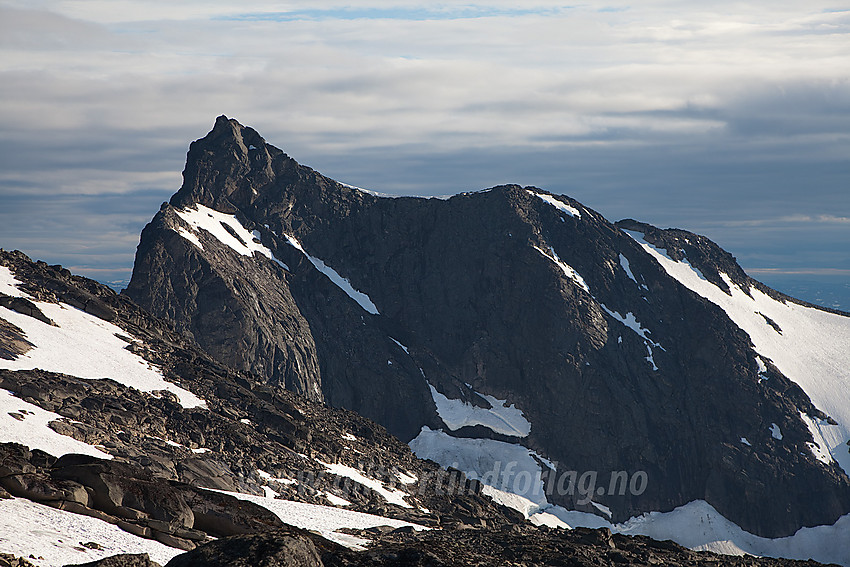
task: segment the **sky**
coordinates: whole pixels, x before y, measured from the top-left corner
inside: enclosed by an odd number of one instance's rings
[[[221,113],[255,128],[268,141],[301,162],[339,181],[389,194],[445,195],[508,183],[532,185],[575,198],[613,220],[630,218],[707,235],[733,254],[751,275],[775,287],[850,310],[850,9],[839,1],[693,2],[658,0],[579,3],[483,1],[426,3],[416,0],[269,2],[90,0],[0,0],[0,248],[15,249],[101,281],[127,281],[141,230],[180,184],[188,144],[206,134]]]

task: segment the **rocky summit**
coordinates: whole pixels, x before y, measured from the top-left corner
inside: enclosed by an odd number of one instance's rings
[[[142,232],[130,285],[122,293],[16,252],[0,251],[0,551],[9,565],[582,565],[791,565],[794,559],[850,564],[850,317],[787,297],[748,277],[732,256],[703,236],[628,220],[613,223],[575,200],[534,187],[507,185],[446,198],[387,197],[334,181],[299,163],[237,121],[221,116],[208,135],[190,145],[182,186]]]

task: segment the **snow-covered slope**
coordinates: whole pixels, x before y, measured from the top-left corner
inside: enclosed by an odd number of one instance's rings
[[[111,378],[125,385],[147,392],[165,390],[176,395],[183,406],[188,408],[204,406],[204,401],[190,392],[164,379],[161,371],[137,355],[126,349],[128,343],[133,342],[120,327],[66,304],[34,301],[35,305],[56,325],[50,325],[40,320],[0,306],[0,317],[23,330],[28,341],[35,345],[33,349],[14,360],[0,359],[0,369],[18,370],[29,369],[38,369],[86,378]],[[0,266],[0,287],[10,296],[28,298],[27,294],[17,287],[20,283],[5,266]]]
[[[722,308],[733,322],[749,335],[756,351],[763,359],[769,360],[786,376],[801,386],[817,408],[835,420],[836,425],[810,417],[806,419],[816,443],[826,445],[812,450],[816,456],[827,454],[850,475],[850,361],[850,317],[805,306],[789,301],[782,303],[753,286],[746,293],[724,273],[719,274],[729,289],[728,293],[712,283],[686,261],[676,261],[670,258],[663,249],[659,249],[644,240],[640,232],[628,231],[669,274],[688,288]]]
[[[147,553],[151,559],[162,565],[182,551],[150,539],[139,538],[116,526],[94,518],[61,510],[19,498],[0,500],[0,552],[28,558],[30,562],[40,567],[53,567],[94,561],[118,554],[134,554]],[[98,545],[86,547],[90,542]]]
[[[0,390],[0,442],[14,442],[27,446],[32,449],[39,449],[57,457],[70,453],[84,454],[106,459],[112,458],[109,454],[93,446],[64,435],[59,434],[48,426],[50,422],[64,418],[55,413],[46,411],[17,397],[6,391]]]

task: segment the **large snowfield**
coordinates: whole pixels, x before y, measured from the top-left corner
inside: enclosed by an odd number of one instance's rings
[[[31,562],[41,567],[49,567],[88,562],[123,553],[148,553],[151,559],[163,565],[182,551],[149,539],[140,538],[102,520],[61,510],[19,498],[0,500],[0,552],[9,553],[27,558]],[[102,549],[89,549],[81,544],[97,543]]]
[[[422,431],[410,444],[416,455],[463,471],[486,484],[484,492],[496,501],[519,511],[535,524],[564,528],[582,527],[593,528],[607,527],[614,532],[630,535],[645,535],[661,540],[669,539],[692,549],[735,555],[747,554],[796,559],[814,559],[821,562],[850,566],[850,515],[843,516],[834,525],[803,528],[792,536],[774,539],[764,538],[746,532],[724,517],[705,501],[696,500],[669,512],[653,512],[634,517],[621,524],[612,524],[601,516],[583,512],[571,511],[549,503],[541,480],[542,470],[536,454],[521,445],[486,439],[455,438],[443,432],[423,427]],[[593,504],[604,514],[604,506]]]
[[[39,369],[52,372],[63,373],[86,379],[110,378],[124,385],[146,392],[166,390],[175,394],[183,406],[189,408],[203,406],[205,402],[187,390],[165,380],[160,370],[127,349],[126,333],[119,327],[66,304],[33,301],[36,305],[56,326],[51,325],[0,306],[0,317],[15,325],[25,332],[26,339],[36,347],[14,360],[0,359],[0,369],[19,370]],[[17,286],[18,282],[7,267],[0,266],[0,291],[20,297],[28,297]]]

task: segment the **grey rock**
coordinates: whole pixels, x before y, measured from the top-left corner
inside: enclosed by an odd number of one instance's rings
[[[35,346],[26,339],[24,332],[16,326],[0,317],[0,358],[7,360],[14,360],[19,356],[25,354]]]
[[[9,309],[28,316],[55,327],[57,325],[50,319],[31,301],[25,298],[9,296],[0,292],[0,306],[5,307]]]
[[[141,554],[123,554],[111,556],[103,559],[91,562],[65,566],[68,567],[160,567],[160,565],[150,559],[147,553]]]
[[[239,567],[323,567],[323,562],[312,540],[304,535],[284,532],[285,533],[259,534],[222,539],[202,546],[191,552],[177,556],[167,563],[168,567],[218,566]]]

